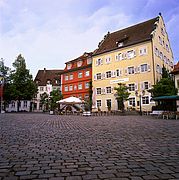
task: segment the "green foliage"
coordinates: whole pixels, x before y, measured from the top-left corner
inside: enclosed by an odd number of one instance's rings
[[[50,94],[50,103],[49,101],[50,105],[50,109],[53,110],[54,110],[58,107],[58,103],[55,103],[58,101],[62,99],[63,97],[59,90],[57,89],[58,90],[53,90]]]
[[[4,96],[6,101],[14,100],[18,100],[19,101],[24,99],[25,100],[31,100],[37,92],[37,87],[32,78],[32,75],[30,74],[28,69],[26,69],[26,65],[25,60],[20,54],[17,58],[13,64],[13,68],[14,66],[15,70],[10,72],[9,80],[5,86],[5,92]]]
[[[128,98],[130,94],[127,90],[128,90],[128,88],[125,84],[119,83],[118,82],[119,87],[115,87],[114,90],[118,91],[116,93],[116,98],[118,102],[118,106],[121,111],[123,112],[124,110],[124,100],[125,102]]]
[[[44,93],[40,95],[40,103],[42,104],[44,112],[45,111],[49,110],[48,109],[48,103],[49,105],[48,99],[48,95],[45,91]]]
[[[151,93],[152,97],[165,96],[176,95],[177,93],[177,89],[175,87],[174,81],[172,79],[169,73],[166,69],[167,68],[163,67],[162,72],[162,77],[160,81],[158,81],[154,86],[153,84],[153,88],[150,90],[148,91]]]

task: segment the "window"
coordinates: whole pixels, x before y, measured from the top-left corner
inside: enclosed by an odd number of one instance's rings
[[[139,49],[139,55],[146,55],[147,54],[147,50],[146,47],[143,47]]]
[[[92,58],[88,58],[87,60],[87,64],[92,64]]]
[[[162,61],[163,59],[163,54],[164,53],[160,52],[159,56]]]
[[[159,51],[157,47],[155,47],[155,55],[158,56],[159,56]]]
[[[97,95],[101,94],[102,90],[101,92],[101,88],[96,88],[96,93]]]
[[[82,65],[82,61],[81,60],[77,62],[77,67],[80,67]]]
[[[159,37],[159,42],[162,46],[162,39],[159,35],[158,39]]]
[[[157,73],[162,73],[162,68],[160,68],[160,67],[157,63],[156,69]]]
[[[167,57],[165,56],[163,58],[165,64],[167,61]]]
[[[101,100],[97,100],[96,103],[97,107],[101,107],[102,105],[102,101]]]
[[[120,53],[118,55],[117,53],[116,60],[118,61],[123,59],[123,55],[124,54]]]
[[[129,50],[131,51],[127,51],[127,58],[130,59],[134,57],[135,55],[135,51],[133,50]]]
[[[71,69],[72,64],[70,63],[71,64],[67,64],[67,69]]]
[[[135,84],[133,82],[132,84],[128,84],[128,87],[129,91],[135,91]]]
[[[164,28],[161,28],[161,31],[162,35],[165,35],[165,31]]]
[[[75,86],[74,84],[74,90],[78,89],[77,88],[76,84]]]
[[[111,87],[106,87],[106,93],[109,94],[113,91],[112,90]]]
[[[97,59],[96,64],[97,65],[102,65],[102,59]]]
[[[109,64],[111,62],[111,58],[109,57],[110,56],[106,57],[106,64]]]
[[[24,108],[27,108],[27,101],[24,101]]]
[[[128,74],[134,74],[135,70],[134,71],[134,67],[128,67]]]
[[[64,89],[66,93],[68,90],[68,86],[65,86],[65,89]]]
[[[135,97],[130,97],[129,100],[129,105],[131,106],[135,106]]]
[[[90,71],[86,71],[85,74],[85,76],[89,76],[90,75]]]
[[[149,89],[149,82],[144,82],[143,85],[144,85],[144,89],[147,89],[145,90]]]
[[[82,72],[79,72],[78,74],[78,78],[82,78]]]
[[[71,84],[69,87],[69,91],[72,91],[73,90],[73,86]]]
[[[12,101],[11,103],[11,107],[14,108],[15,108],[15,101]]]
[[[73,80],[73,74],[70,74],[70,80]]]
[[[40,87],[40,91],[44,91],[44,87]]]
[[[111,71],[107,71],[106,74],[106,78],[110,78],[111,76]]]
[[[149,104],[149,97],[148,96],[144,96],[143,98],[142,96],[142,104]]]
[[[169,53],[169,46],[170,45],[166,44],[166,49]]]
[[[123,42],[117,42],[118,47],[122,47],[123,46]]]
[[[86,82],[85,84],[85,88],[88,89],[89,87],[89,82]]]
[[[118,78],[121,74],[119,73],[121,73],[119,69],[117,69],[116,71],[116,75]]]
[[[106,107],[111,107],[112,105],[111,99],[106,99]]]
[[[68,79],[68,75],[66,75],[65,78],[66,82]]]
[[[143,64],[142,66],[141,64],[141,72],[145,72],[148,71],[147,64]]]
[[[78,84],[78,89],[81,90],[82,88],[82,84],[80,84],[82,83]]]
[[[102,79],[101,73],[97,73],[96,75],[97,79],[98,80]]]

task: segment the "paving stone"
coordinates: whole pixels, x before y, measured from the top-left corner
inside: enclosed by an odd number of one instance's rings
[[[8,113],[6,114],[0,114],[0,125],[1,129],[0,134],[0,179],[4,180],[9,178],[28,179],[50,179],[54,180],[59,179],[71,179],[75,178],[80,179],[117,179],[123,180],[132,179],[179,179],[179,162],[178,149],[179,125],[178,121],[155,119],[149,116],[93,116],[89,117],[73,116],[51,116],[47,114],[24,113]]]

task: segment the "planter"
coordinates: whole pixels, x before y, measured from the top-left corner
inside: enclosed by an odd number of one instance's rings
[[[54,114],[54,111],[50,111],[49,114],[52,115]]]

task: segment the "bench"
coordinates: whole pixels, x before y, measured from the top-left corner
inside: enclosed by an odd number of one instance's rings
[[[150,115],[157,116],[157,117],[161,116],[164,111],[160,110],[154,110],[154,112],[153,110],[151,114],[150,112]]]
[[[82,115],[83,116],[91,116],[91,112],[89,111],[84,111]]]

